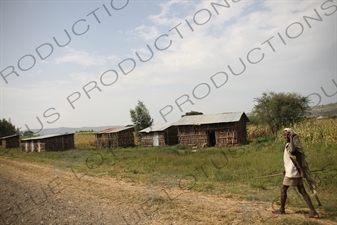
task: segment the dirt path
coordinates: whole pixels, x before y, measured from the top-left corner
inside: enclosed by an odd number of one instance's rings
[[[63,173],[50,166],[13,160],[5,157],[0,157],[0,184],[1,200],[0,211],[0,224],[81,224],[86,225],[95,224],[183,224],[278,224],[295,218],[303,222],[307,220],[300,214],[295,214],[289,209],[289,215],[279,216],[272,216],[270,203],[262,202],[249,202],[218,196],[210,196],[205,194],[193,192],[186,192],[176,189],[170,189],[159,187],[151,187],[140,185],[135,185],[110,177],[98,178],[76,173],[70,170]],[[325,219],[313,220],[319,224],[337,224]]]

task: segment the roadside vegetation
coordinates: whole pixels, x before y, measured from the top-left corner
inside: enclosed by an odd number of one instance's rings
[[[83,175],[100,177],[109,176],[137,184],[167,188],[175,187],[180,188],[182,192],[187,190],[253,201],[261,201],[270,202],[272,207],[278,207],[279,190],[282,182],[282,174],[265,178],[259,178],[263,176],[283,173],[283,153],[284,143],[281,130],[278,137],[270,135],[268,129],[261,126],[251,125],[248,128],[249,143],[240,146],[217,148],[205,148],[191,149],[178,145],[147,148],[143,147],[100,149],[96,148],[94,143],[95,137],[93,133],[75,133],[76,150],[55,152],[25,153],[21,148],[8,150],[1,149],[0,156],[39,163],[44,163],[60,171],[75,171],[78,177]],[[309,119],[294,124],[295,131],[299,133],[305,148],[308,163],[319,185],[318,193],[322,206],[317,208],[328,219],[337,221],[336,207],[337,203],[337,165],[336,161],[337,155],[337,118],[319,120]],[[288,194],[288,206],[306,210],[307,206],[295,189],[291,189]],[[314,197],[311,197],[316,208],[317,204]]]

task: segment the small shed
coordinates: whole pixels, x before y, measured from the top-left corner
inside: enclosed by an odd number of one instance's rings
[[[75,148],[74,141],[74,135],[75,134],[72,133],[68,134],[57,134],[43,135],[41,136],[24,139],[20,140],[23,148],[26,152],[30,152],[53,151],[62,151],[66,150],[73,149]]]
[[[173,145],[178,144],[177,128],[176,126],[172,126],[172,123],[166,123],[164,124],[157,124],[150,127],[144,129],[140,131],[141,135],[141,141],[143,146],[156,146]]]
[[[97,132],[96,131],[96,135],[97,147],[101,148],[108,147],[128,147],[133,146],[135,145],[134,134],[134,126],[130,126],[126,127],[118,127],[110,128]]]
[[[196,146],[201,147],[206,146],[210,147],[215,146],[219,147],[223,146],[236,145],[241,144],[247,142],[247,130],[246,123],[250,121],[244,112],[229,112],[227,113],[223,113],[207,115],[197,115],[185,116],[181,118],[174,124],[178,129],[178,138],[179,144],[186,146]]]
[[[13,134],[13,135],[2,137],[0,138],[1,142],[1,146],[4,148],[16,148],[20,147],[20,138],[19,134]]]

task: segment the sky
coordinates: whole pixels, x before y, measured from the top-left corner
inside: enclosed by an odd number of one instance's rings
[[[337,102],[337,0],[315,1],[283,1],[267,0],[256,1],[222,0],[192,1],[188,0],[172,1],[119,0],[105,1],[50,1],[0,0],[0,118],[9,119],[20,130],[44,128],[125,125],[132,124],[129,111],[140,101],[144,103],[155,123],[175,122],[185,113],[193,110],[209,114],[228,112],[250,112],[256,103],[254,99],[260,97],[265,92],[295,92],[309,97],[311,106]]]

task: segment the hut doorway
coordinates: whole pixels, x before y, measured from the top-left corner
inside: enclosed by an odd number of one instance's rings
[[[154,132],[153,135],[153,146],[159,146],[158,132]]]
[[[211,130],[208,130],[207,133],[207,137],[208,143],[207,143],[209,147],[212,147],[216,145],[215,132]]]

